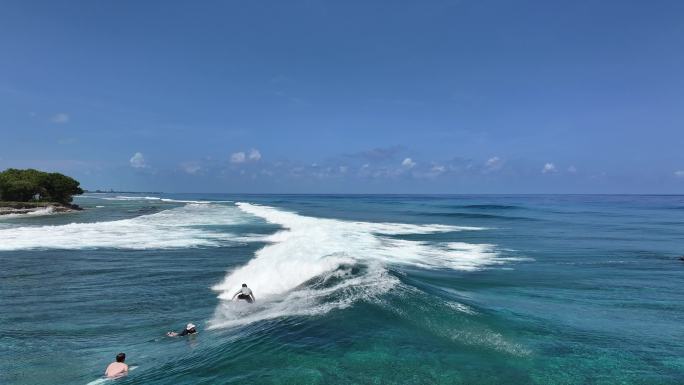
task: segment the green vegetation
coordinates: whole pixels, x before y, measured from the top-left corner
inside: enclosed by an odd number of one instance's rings
[[[21,170],[17,169],[8,169],[0,173],[0,200],[6,201],[25,202],[35,201],[44,202],[57,202],[68,206],[72,200],[73,195],[82,194],[84,191],[79,187],[80,183],[72,178],[59,173],[48,173],[32,169]]]

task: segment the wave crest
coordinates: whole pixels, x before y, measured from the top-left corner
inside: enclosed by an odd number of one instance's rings
[[[430,224],[425,225],[394,223],[374,223],[309,217],[271,207],[245,203],[235,203],[242,211],[283,227],[281,231],[264,238],[269,244],[257,251],[255,257],[245,265],[229,272],[223,282],[213,287],[221,301],[211,322],[211,327],[223,327],[286,315],[323,312],[346,306],[351,302],[363,298],[373,298],[390,290],[399,281],[387,272],[387,265],[402,265],[431,269],[440,268],[462,270],[474,270],[486,265],[502,262],[492,245],[459,242],[431,243],[396,238],[401,235],[455,232],[467,230],[481,230],[481,228]],[[253,289],[259,305],[246,307],[229,301],[242,283],[246,283]],[[345,271],[344,266],[350,266],[360,271],[338,281],[332,288],[321,289],[312,284],[316,279],[326,280]],[[315,300],[331,291],[348,293],[339,300],[322,302]],[[269,307],[260,306],[268,301]],[[359,292],[359,288],[372,288]]]

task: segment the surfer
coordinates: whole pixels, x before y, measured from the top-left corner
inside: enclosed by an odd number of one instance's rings
[[[116,362],[112,362],[106,369],[105,376],[109,378],[117,378],[127,374],[128,372],[128,365],[124,363],[126,357],[125,353],[120,353],[116,355]]]
[[[237,291],[231,300],[235,300],[236,296],[239,299],[245,300],[249,303],[253,303],[255,300],[255,298],[253,294],[251,289],[246,286],[248,285],[243,283],[241,289]]]
[[[171,331],[167,332],[167,336],[172,337],[189,335],[198,333],[197,332],[196,327],[197,326],[192,323],[188,323],[185,328],[180,333]]]

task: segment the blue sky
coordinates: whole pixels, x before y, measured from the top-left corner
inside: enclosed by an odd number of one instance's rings
[[[0,167],[31,167],[62,172],[78,178],[86,188],[180,192],[353,193],[683,193],[684,183],[684,2],[678,1],[367,1],[62,1],[4,1],[0,15]]]

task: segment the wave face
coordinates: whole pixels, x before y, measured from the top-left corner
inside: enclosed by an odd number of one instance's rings
[[[394,223],[374,223],[309,217],[271,207],[245,203],[236,203],[242,211],[283,227],[284,229],[263,239],[268,245],[257,251],[256,256],[245,265],[229,273],[223,282],[214,287],[222,300],[211,323],[212,327],[225,327],[285,315],[318,313],[346,306],[361,298],[374,298],[395,286],[400,281],[386,271],[389,265],[400,265],[428,269],[475,270],[487,265],[503,262],[492,245],[457,242],[431,243],[396,238],[396,236],[478,230],[482,228],[441,225],[421,225]],[[258,305],[247,307],[229,300],[244,282],[254,290]]]
[[[238,224],[245,220],[245,215],[233,206],[203,203],[204,204],[192,203],[184,206],[134,218],[106,222],[84,223],[75,223],[51,226],[32,226],[0,229],[0,251],[40,249],[86,249],[103,248],[126,249],[164,249],[219,246],[227,242],[236,241],[236,237],[229,233],[211,230],[211,226],[217,226]]]

